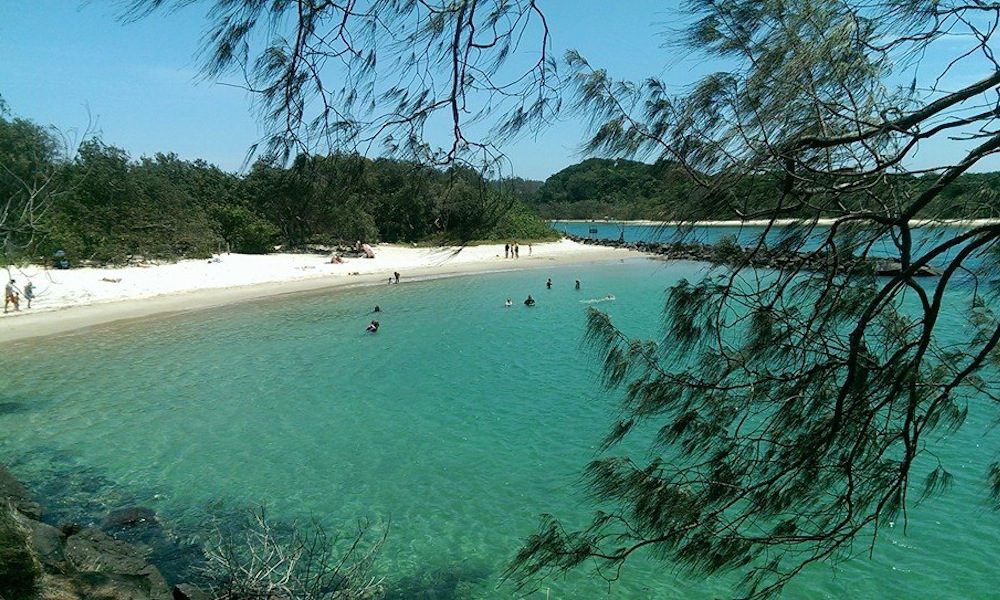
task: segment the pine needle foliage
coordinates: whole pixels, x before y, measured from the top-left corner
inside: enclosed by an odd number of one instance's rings
[[[734,597],[769,598],[812,562],[845,560],[876,548],[879,526],[906,517],[909,504],[948,491],[955,477],[934,453],[934,444],[961,428],[970,409],[995,410],[1000,325],[994,312],[998,292],[994,269],[1000,226],[992,222],[935,228],[933,209],[949,183],[1000,148],[995,95],[1000,69],[990,49],[1000,8],[981,3],[880,0],[724,0],[689,4],[694,17],[677,45],[692,55],[716,59],[728,68],[678,92],[662,81],[618,82],[574,52],[568,58],[578,83],[577,106],[594,124],[589,149],[596,154],[669,161],[696,182],[700,210],[686,216],[693,223],[708,216],[763,220],[764,232],[742,248],[731,243],[720,246],[720,259],[702,280],[681,282],[667,291],[662,332],[653,340],[629,340],[603,313],[591,310],[587,338],[602,362],[603,383],[618,399],[619,418],[609,429],[598,456],[584,470],[587,489],[596,509],[589,526],[572,532],[548,515],[510,563],[507,575],[524,587],[585,564],[612,581],[631,556],[642,552],[692,576],[734,571],[746,575]],[[775,248],[826,258],[830,271],[809,273],[791,264],[765,269],[752,267],[754,254]],[[910,168],[915,150],[946,137],[963,137],[966,151],[926,170]],[[986,472],[994,498],[1000,498],[1000,466]],[[887,257],[892,268],[877,268],[857,258]],[[951,76],[959,71],[986,73],[976,82]],[[947,49],[949,61],[931,61],[928,56]],[[929,179],[926,185],[911,186],[913,176]]]

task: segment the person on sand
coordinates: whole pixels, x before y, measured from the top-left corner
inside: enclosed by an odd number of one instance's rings
[[[27,301],[27,308],[31,309],[31,301],[33,300],[34,296],[33,284],[29,280],[23,288],[23,292],[25,297]]]
[[[331,257],[330,262],[332,264],[342,264],[343,260],[339,254],[335,254]]]
[[[394,272],[395,283],[398,284],[399,284],[400,277],[400,273],[398,272]]]
[[[519,246],[517,242],[515,242],[513,246],[513,257],[515,258],[519,258]]]
[[[509,244],[505,244],[505,259],[509,258],[510,254],[510,244],[508,243]]]
[[[535,299],[529,294],[525,300],[523,305],[531,307],[536,305]]]
[[[5,287],[5,300],[4,313],[8,313],[8,307],[12,304],[15,310],[19,310],[19,292],[16,286],[15,280],[11,279]]]

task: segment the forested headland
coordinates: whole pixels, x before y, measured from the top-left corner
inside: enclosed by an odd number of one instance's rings
[[[714,174],[699,173],[671,161],[661,161],[651,164],[631,160],[592,158],[566,168],[551,176],[532,194],[526,197],[527,204],[546,220],[575,219],[651,220],[658,221],[732,220],[737,213],[749,218],[765,215],[774,216],[783,187],[791,185],[786,175],[760,173],[750,177],[742,174],[740,186],[725,185],[726,173]],[[1000,216],[1000,172],[965,173],[949,184],[925,207],[919,211],[917,218],[934,219],[958,219],[991,218]],[[899,195],[916,197],[931,187],[937,179],[937,173],[901,174],[879,186],[868,187],[839,197],[843,205],[859,212],[900,200]],[[813,218],[840,214],[844,207],[838,205],[818,214],[813,205],[790,206],[781,216],[789,218]],[[837,185],[831,178],[830,187]]]

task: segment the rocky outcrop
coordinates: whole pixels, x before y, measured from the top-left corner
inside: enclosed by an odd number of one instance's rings
[[[43,508],[31,499],[30,494],[12,474],[0,464],[0,598],[15,598],[21,600],[46,600],[53,597],[62,600],[169,600],[188,598],[192,600],[204,600],[206,596],[193,586],[178,586],[172,590],[156,567],[149,562],[140,547],[96,529],[69,525],[59,528],[41,522]],[[112,533],[138,526],[159,527],[153,511],[147,508],[135,507],[110,513],[104,523]]]
[[[626,242],[621,240],[597,239],[568,235],[568,238],[581,243],[634,250],[670,260],[688,260],[730,265],[747,265],[757,268],[785,269],[792,268],[806,271],[843,273],[862,267],[879,276],[899,275],[903,272],[902,265],[897,261],[868,257],[864,258],[837,256],[827,253],[797,252],[764,248],[751,250],[732,244],[713,244],[670,242]],[[937,270],[928,265],[912,269],[911,276],[922,277],[940,275]]]
[[[41,563],[31,550],[30,529],[24,526],[17,517],[18,514],[9,500],[0,499],[0,598],[29,598],[42,576]]]

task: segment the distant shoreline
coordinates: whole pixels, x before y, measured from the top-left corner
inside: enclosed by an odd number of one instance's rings
[[[585,224],[630,225],[674,227],[685,226],[706,226],[721,227],[766,226],[770,224],[781,226],[809,223],[824,226],[829,226],[836,223],[838,219],[775,219],[774,221],[764,220],[733,221],[727,220],[707,220],[691,222],[639,220],[569,219],[558,219],[546,221],[550,223]],[[985,226],[1000,224],[1000,218],[990,218],[986,219],[958,219],[936,220],[914,220],[913,225],[920,226],[967,227]]]

